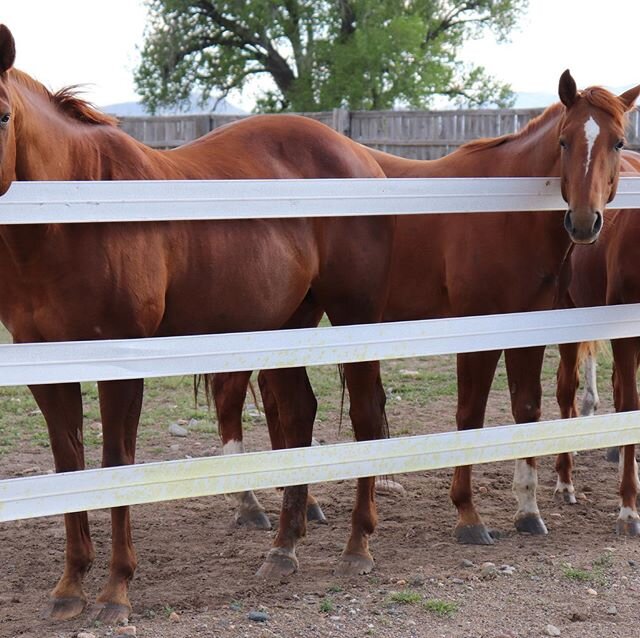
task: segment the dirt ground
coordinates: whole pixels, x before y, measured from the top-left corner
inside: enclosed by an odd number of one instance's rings
[[[575,481],[579,504],[569,506],[554,500],[553,458],[541,459],[538,502],[550,534],[544,538],[515,534],[512,521],[516,503],[511,492],[512,462],[475,467],[475,498],[486,523],[499,532],[499,540],[491,547],[460,546],[453,538],[455,511],[447,496],[452,470],[399,476],[407,494],[378,497],[380,520],[371,544],[377,567],[370,575],[346,580],[335,577],[331,571],[346,539],[355,484],[351,481],[312,486],[329,520],[328,526],[311,525],[298,551],[300,572],[277,583],[256,581],[254,575],[269,547],[274,532],[237,530],[233,522],[233,503],[221,496],[133,507],[133,521],[139,568],[131,587],[132,623],[142,637],[357,637],[361,636],[499,638],[556,635],[571,637],[629,637],[639,635],[637,602],[640,594],[640,540],[615,537],[614,526],[617,513],[617,468],[604,460],[602,450],[576,455]],[[40,616],[49,592],[62,572],[64,540],[62,516],[0,524],[0,637],[72,637],[84,629],[99,637],[115,635],[116,629],[94,624],[91,606],[78,619],[58,624]],[[433,375],[434,361],[411,360],[389,364],[389,416],[393,435],[446,431],[454,424],[453,358],[442,359]],[[164,415],[140,441],[139,462],[210,454],[219,443],[215,432],[194,430],[183,440],[169,436]],[[52,466],[50,450],[34,435],[4,450],[0,458],[0,478],[49,471]],[[108,512],[98,511],[89,515],[98,558],[85,583],[89,598],[94,599],[106,577],[110,532]],[[346,425],[338,434],[337,386],[332,406],[321,410],[314,436],[326,442],[350,439]],[[492,424],[509,423],[509,408],[502,370],[491,396],[487,421]],[[250,450],[265,449],[268,444],[263,417],[254,413],[245,436]],[[551,352],[546,366],[544,418],[557,417],[552,374],[558,356]],[[274,490],[258,495],[276,525],[280,495]],[[42,419],[23,396],[12,399],[4,393],[0,410],[16,400],[31,419]],[[250,611],[267,612],[267,622],[254,622],[247,617]],[[611,410],[609,388],[602,384],[603,411]],[[498,570],[484,579],[482,564],[490,560]],[[97,464],[99,444],[89,447],[90,464]],[[425,379],[443,391],[426,396]]]

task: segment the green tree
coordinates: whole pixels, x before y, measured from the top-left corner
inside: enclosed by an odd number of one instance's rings
[[[483,67],[461,64],[456,57],[464,41],[492,34],[499,40],[504,40],[528,6],[525,0],[148,0],[149,19],[139,65],[135,72],[136,85],[150,111],[185,101],[193,89],[201,92],[205,100],[212,92],[224,96],[234,89],[242,89],[252,77],[266,76],[270,82],[258,102],[258,110],[271,111],[286,110],[303,111],[325,110],[341,106],[353,109],[387,109],[399,103],[414,108],[428,107],[435,96],[446,96],[462,105],[511,105],[513,97],[510,87],[489,76]]]

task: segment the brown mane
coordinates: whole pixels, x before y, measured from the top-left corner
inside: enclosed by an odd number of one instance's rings
[[[37,92],[49,98],[54,105],[64,114],[70,118],[88,124],[117,126],[117,119],[100,111],[87,101],[78,97],[79,88],[77,85],[65,87],[54,93],[50,91],[42,84],[26,73],[15,68],[10,71],[12,80],[32,91]]]
[[[587,100],[591,105],[604,111],[616,119],[623,126],[627,110],[623,102],[615,95],[603,88],[598,86],[588,87],[577,94]]]
[[[459,147],[458,151],[470,152],[496,147],[504,144],[530,135],[546,124],[550,119],[555,118],[565,107],[560,103],[555,103],[547,108],[539,115],[529,121],[523,128],[516,132],[493,138],[482,138],[470,141]]]

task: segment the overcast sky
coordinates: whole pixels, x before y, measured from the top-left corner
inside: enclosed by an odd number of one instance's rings
[[[625,87],[640,83],[640,39],[637,34],[637,26],[640,22],[640,0],[530,0],[530,8],[518,31],[513,33],[510,44],[497,45],[493,39],[468,43],[463,50],[463,58],[486,67],[489,72],[501,80],[510,83],[516,91],[554,93],[561,72],[569,67],[580,87],[599,83],[611,87]],[[137,99],[132,80],[144,29],[146,12],[142,0],[55,0],[3,0],[0,10],[0,20],[12,30],[17,44],[17,66],[55,90],[69,84],[88,84],[86,98],[99,105]],[[230,100],[245,108],[251,108],[251,96],[237,97]]]

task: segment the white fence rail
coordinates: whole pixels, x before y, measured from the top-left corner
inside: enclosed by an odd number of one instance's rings
[[[640,334],[640,304],[613,307],[540,312],[364,326],[151,339],[10,345],[0,346],[0,385],[135,378],[204,372],[258,369],[511,348],[605,338],[621,338]],[[511,427],[294,450],[151,464],[0,481],[0,521],[82,510],[301,483],[413,471],[636,442],[640,442],[640,412]],[[556,179],[497,179],[413,180],[309,180],[301,181],[16,183],[0,201],[0,223],[78,222],[261,217],[289,217],[444,212],[555,210],[564,208]],[[640,178],[623,178],[613,207],[640,208]]]

